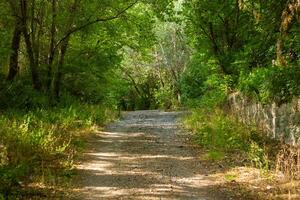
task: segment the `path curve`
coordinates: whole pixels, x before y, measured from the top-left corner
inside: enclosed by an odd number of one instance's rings
[[[213,195],[210,190],[216,182],[204,174],[199,157],[199,151],[186,141],[190,137],[179,128],[178,120],[183,113],[177,112],[140,111],[126,113],[123,119],[108,126],[105,131],[98,134],[89,140],[90,150],[84,154],[85,161],[76,167],[81,178],[79,194],[76,199],[90,200],[107,199],[134,199],[148,200],[153,199],[188,199],[199,200],[222,199]]]

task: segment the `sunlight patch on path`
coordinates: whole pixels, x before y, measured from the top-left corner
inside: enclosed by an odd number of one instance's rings
[[[176,121],[179,114],[176,113],[138,111],[127,114],[124,119],[109,126],[106,131],[98,134],[89,142],[92,148],[90,152],[85,152],[85,157],[86,161],[77,166],[78,173],[81,175],[81,187],[77,190],[79,195],[75,199],[91,200],[102,199],[141,199],[145,200],[156,199],[196,199],[203,200],[215,199],[208,193],[208,189],[217,183],[215,181],[201,174],[201,164],[196,151],[184,142],[178,135],[178,126]]]

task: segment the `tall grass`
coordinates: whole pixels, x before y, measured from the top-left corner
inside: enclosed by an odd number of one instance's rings
[[[269,141],[273,142],[265,138],[256,131],[255,127],[249,127],[239,122],[234,118],[227,115],[220,109],[217,108],[213,109],[208,109],[201,108],[197,109],[194,109],[191,115],[186,118],[184,122],[185,126],[195,134],[196,142],[206,149],[209,150],[208,157],[212,159],[222,159],[227,154],[238,152],[242,153],[245,157],[244,159],[249,161],[255,167],[257,167],[263,170],[268,170],[270,167],[269,153],[272,146],[266,143]]]
[[[197,142],[203,146],[207,148],[214,149],[218,149],[224,151],[244,150],[248,148],[250,139],[251,131],[241,124],[237,122],[233,119],[225,115],[221,110],[217,109],[211,112],[203,109],[195,109],[190,116],[185,119],[185,124],[187,128],[191,130],[195,133]]]
[[[56,184],[57,173],[61,172],[72,167],[73,159],[76,152],[82,145],[81,138],[92,131],[95,126],[103,125],[107,121],[112,119],[116,116],[114,112],[101,105],[95,105],[81,104],[78,102],[72,102],[70,106],[64,105],[59,105],[55,107],[42,108],[30,110],[14,109],[8,109],[0,112],[0,192],[0,198],[7,198],[14,194],[15,188],[23,187],[34,182],[38,182],[41,184]]]

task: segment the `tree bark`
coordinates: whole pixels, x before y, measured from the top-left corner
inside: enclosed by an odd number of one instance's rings
[[[38,73],[37,68],[37,63],[35,60],[32,42],[27,27],[27,1],[25,0],[21,0],[21,13],[22,31],[25,41],[27,54],[29,59],[30,71],[31,71],[32,81],[34,89],[39,90],[41,90],[41,84]]]
[[[22,31],[21,30],[21,25],[19,20],[17,19],[13,34],[13,36],[11,46],[11,52],[12,50],[10,57],[9,70],[7,78],[7,80],[12,81],[15,77],[17,74],[19,70],[18,62],[20,45],[21,35]]]
[[[56,24],[57,10],[56,0],[52,0],[52,16],[51,29],[50,44],[48,56],[47,67],[47,86],[46,84],[47,90],[50,90],[52,77],[52,71],[53,63],[55,55],[55,47],[56,29]]]
[[[53,96],[56,101],[59,100],[61,87],[62,72],[62,68],[64,64],[65,57],[67,50],[69,42],[69,39],[67,39],[61,44],[59,60],[58,63],[55,75],[54,74],[53,85]]]

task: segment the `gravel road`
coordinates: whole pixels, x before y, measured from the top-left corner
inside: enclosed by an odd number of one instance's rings
[[[178,120],[183,114],[179,112],[139,111],[126,113],[122,119],[110,125],[103,131],[93,137],[88,141],[89,151],[84,154],[84,161],[76,167],[80,178],[78,184],[80,185],[76,199],[91,200],[106,199],[142,200],[159,199],[185,199],[200,200],[225,199],[219,196],[213,195],[212,189],[217,182],[205,174],[205,170],[201,164],[199,157],[200,152],[188,141],[190,136],[181,129]]]

